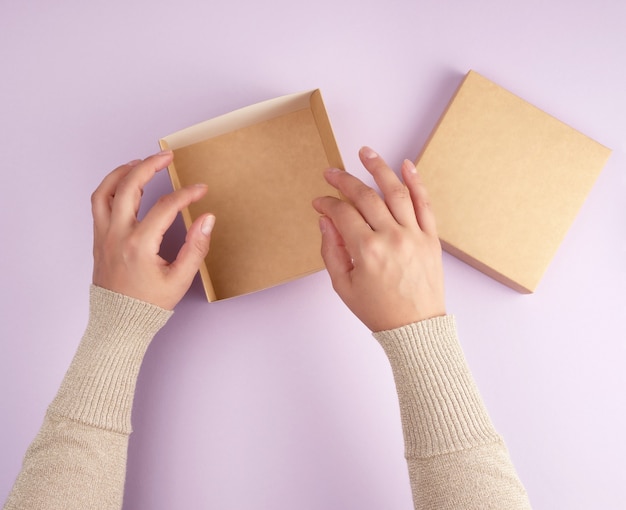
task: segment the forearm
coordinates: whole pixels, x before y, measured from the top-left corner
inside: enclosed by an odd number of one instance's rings
[[[529,509],[530,505],[524,489],[511,462],[507,449],[502,441],[496,441],[471,448],[425,458],[412,457],[407,459],[413,494],[416,509],[427,509],[448,510],[457,509],[470,510],[474,509],[487,510],[514,510]]]
[[[39,433],[26,452],[22,468],[6,503],[5,510],[63,509],[68,510],[103,509],[110,510],[122,508],[128,440],[128,435],[101,429],[49,414],[47,414]]]
[[[526,494],[516,474],[502,440],[495,431],[467,365],[458,341],[453,317],[446,316],[375,334],[389,358],[398,390],[407,458],[416,508],[459,509],[486,508],[505,509],[530,508]]]
[[[89,325],[56,397],[50,406],[41,429],[25,455],[22,468],[4,509],[82,509],[89,508],[108,509],[121,508],[123,496],[128,440],[131,429],[130,418],[137,377],[146,350],[155,333],[164,325],[171,313],[154,306],[93,286],[91,290]]]

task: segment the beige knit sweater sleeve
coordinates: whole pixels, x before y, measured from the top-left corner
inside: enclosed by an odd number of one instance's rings
[[[530,508],[528,498],[512,464],[505,446],[493,427],[467,365],[458,340],[453,316],[445,316],[374,334],[389,358],[398,391],[407,459],[415,508],[444,510],[499,509],[513,510]]]
[[[92,286],[88,327],[59,391],[49,408],[40,431],[26,453],[23,466],[5,506],[5,510],[100,509],[118,509],[122,506],[131,411],[137,377],[146,350],[155,333],[165,324],[171,313],[148,304]],[[390,359],[399,395],[409,470],[416,509],[529,508],[524,490],[515,473],[503,443],[494,431],[468,370],[457,340],[453,320],[445,317],[375,334]]]
[[[5,505],[5,510],[102,509],[120,509],[122,505],[126,466],[128,439],[131,429],[130,416],[138,373],[146,350],[153,337],[169,318],[172,312],[93,286],[90,292],[90,317],[86,331],[57,395],[49,408],[40,431],[28,449],[21,470]]]

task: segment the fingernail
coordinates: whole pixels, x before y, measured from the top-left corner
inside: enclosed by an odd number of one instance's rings
[[[410,173],[415,174],[418,172],[414,163],[408,159],[405,159],[404,162],[405,167],[409,170]]]
[[[172,150],[168,150],[163,150],[156,154],[156,156],[168,156],[172,154]]]
[[[319,218],[319,227],[322,234],[324,234],[326,231],[327,227],[326,222],[326,218],[322,216],[322,217]]]
[[[373,159],[378,157],[378,154],[370,148],[366,146],[361,149],[361,151],[362,155],[367,159]]]
[[[328,173],[336,173],[341,171],[340,169],[333,167],[329,167],[331,168],[327,168],[326,171]]]
[[[141,159],[135,159],[125,164],[128,166],[134,167],[142,161]]]
[[[216,219],[214,215],[208,215],[202,222],[201,227],[201,231],[203,235],[208,236],[210,235],[212,231],[215,224]]]

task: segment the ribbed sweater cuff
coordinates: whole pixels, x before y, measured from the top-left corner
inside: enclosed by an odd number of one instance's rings
[[[153,305],[92,285],[90,289],[90,315],[86,331],[56,397],[48,409],[49,413],[93,426],[125,434],[131,433],[131,412],[136,383],[143,358],[151,340],[173,313]]]
[[[457,335],[455,322],[453,316],[444,316],[408,325],[394,330],[373,333],[389,358],[398,391],[407,458],[424,458],[453,452],[500,440],[491,422],[465,360]]]

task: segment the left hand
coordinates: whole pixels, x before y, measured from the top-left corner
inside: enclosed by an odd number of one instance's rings
[[[144,187],[158,171],[170,164],[173,158],[172,151],[164,151],[158,154],[120,166],[108,175],[92,195],[92,210],[94,222],[94,259],[93,284],[153,304],[171,311],[188,290],[202,262],[209,250],[210,236],[215,220],[213,215],[205,214],[196,219],[187,234],[186,239],[174,262],[170,263],[159,256],[160,247],[165,233],[181,210],[202,197],[207,192],[207,185],[201,184],[183,188],[161,197],[140,222],[137,216]]]

